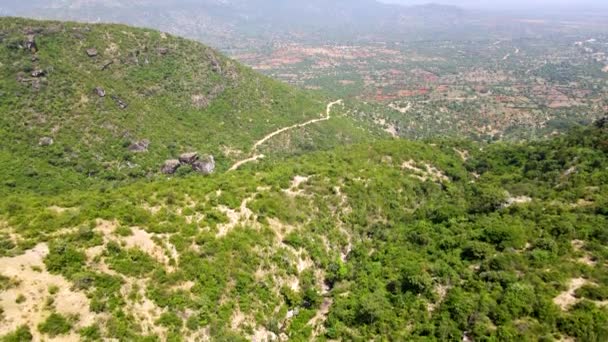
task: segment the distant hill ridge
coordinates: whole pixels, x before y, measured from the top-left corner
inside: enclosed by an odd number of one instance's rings
[[[86,1],[76,0],[62,1],[53,0],[49,1],[32,1],[22,4],[6,4],[0,6],[11,15],[33,17],[43,19],[75,20],[89,22],[113,22],[158,29],[199,40],[227,51],[235,45],[250,46],[252,41],[262,44],[279,39],[310,41],[325,39],[341,41],[350,41],[371,35],[385,39],[403,40],[414,31],[420,33],[449,32],[455,23],[460,23],[466,13],[457,7],[433,4],[412,6],[405,6],[382,3],[374,0],[292,1],[270,0],[229,1],[207,0],[196,1],[188,0],[174,0],[170,1],[148,0],[135,1],[117,0],[110,1],[94,0]]]

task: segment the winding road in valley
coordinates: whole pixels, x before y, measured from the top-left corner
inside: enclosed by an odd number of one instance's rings
[[[266,157],[262,154],[256,153],[258,148],[259,147],[275,136],[282,133],[293,129],[300,128],[319,122],[326,121],[331,119],[331,113],[333,106],[338,104],[343,105],[343,100],[341,99],[327,104],[326,110],[325,117],[311,120],[301,123],[286,127],[281,128],[270,133],[258,141],[253,145],[252,150],[253,155],[250,157],[239,161],[234,164],[228,171],[234,171],[243,165],[257,160]]]

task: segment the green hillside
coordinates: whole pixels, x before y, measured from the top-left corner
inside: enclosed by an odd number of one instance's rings
[[[90,25],[0,18],[0,342],[13,341],[428,341],[607,341],[608,333],[608,118],[548,140],[516,143],[484,143],[435,139],[431,141],[379,140],[384,135],[348,114],[352,109],[338,100],[299,91],[256,74],[199,44],[151,31],[112,25]],[[172,177],[160,173],[164,162],[196,150],[202,162],[217,161],[215,172],[203,177],[198,171],[210,165],[195,164],[193,156],[181,156],[183,164]]]
[[[155,176],[165,160],[175,159],[182,153],[196,151],[202,155],[213,154],[219,171],[226,170],[234,161],[247,157],[254,142],[276,129],[323,116],[329,100],[321,96],[295,89],[260,75],[201,44],[155,31],[116,25],[93,25],[0,18],[0,162],[4,166],[0,172],[4,189],[23,188],[45,191],[79,187],[92,184],[100,180],[113,182]],[[302,141],[275,147],[281,151],[291,153],[368,140],[372,135],[350,120],[337,118],[343,133],[328,141]],[[317,127],[308,127],[307,132],[314,137]],[[343,110],[335,107],[335,117]],[[35,47],[28,46],[28,40],[34,41]],[[272,143],[264,148],[274,150]]]
[[[0,200],[2,243],[0,301],[7,324],[1,324],[0,333],[7,333],[40,336],[79,336],[84,339],[116,338],[120,340],[268,340],[420,340],[555,341],[559,340],[604,341],[608,338],[608,228],[608,131],[604,128],[588,128],[551,141],[530,144],[481,146],[446,142],[431,144],[397,141],[318,152],[281,162],[265,161],[236,172],[213,175],[207,178],[194,176],[133,185],[110,191],[80,191],[59,196],[15,195]],[[18,317],[35,303],[30,320]],[[66,298],[81,304],[75,308],[60,303]]]

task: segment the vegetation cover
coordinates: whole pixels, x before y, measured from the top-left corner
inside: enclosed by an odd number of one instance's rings
[[[401,141],[384,142],[315,153],[284,161],[267,161],[241,171],[203,178],[192,176],[131,185],[110,191],[78,191],[58,196],[34,195],[8,196],[2,200],[3,264],[40,245],[49,245],[38,272],[61,275],[71,283],[71,291],[86,294],[88,308],[77,317],[69,310],[52,314],[30,333],[78,333],[127,340],[143,338],[180,340],[208,336],[218,339],[288,337],[293,340],[328,339],[364,340],[381,337],[386,339],[437,340],[557,340],[571,337],[583,341],[601,341],[607,339],[607,238],[606,201],[608,134],[605,128],[586,128],[549,141],[516,145],[496,144],[483,147],[473,143],[438,141],[432,144]],[[10,274],[3,277],[3,293],[18,293],[29,281]],[[26,333],[18,324],[7,338]],[[81,326],[93,316],[96,326]],[[45,310],[59,310],[57,302]]]
[[[254,142],[274,130],[323,116],[328,100],[317,94],[296,89],[260,75],[201,44],[152,30],[131,28],[119,25],[89,25],[65,22],[47,22],[0,17],[0,135],[1,191],[20,189],[50,192],[99,184],[123,183],[135,179],[152,178],[159,173],[164,161],[188,152],[213,155],[220,171],[225,170],[237,160],[245,158]],[[337,117],[326,139],[299,139],[272,149],[288,153],[327,148],[346,143],[367,141],[376,136],[367,125],[348,119]],[[310,126],[302,137],[325,135],[328,130],[318,131],[316,126]]]
[[[0,340],[13,341],[68,338],[86,340],[116,339],[121,341],[240,340],[288,340],[537,341],[604,341],[608,339],[608,128],[605,120],[548,140],[520,143],[483,143],[447,140],[417,141],[394,140],[344,146],[292,156],[297,151],[281,145],[280,152],[231,172],[220,171],[206,177],[187,173],[166,177],[134,177],[116,187],[112,178],[96,177],[82,183],[63,180],[84,175],[75,165],[51,164],[54,149],[63,146],[61,140],[78,141],[95,116],[82,115],[82,127],[69,122],[80,118],[69,114],[53,123],[71,128],[72,134],[53,136],[54,144],[36,147],[50,117],[19,130],[13,126],[30,122],[22,117],[50,99],[15,81],[17,66],[33,57],[10,45],[24,46],[23,30],[58,25],[60,31],[38,39],[40,63],[52,40],[104,29],[115,35],[163,38],[157,33],[116,26],[89,26],[3,19],[3,45],[1,52],[15,57],[10,64],[3,56],[3,82],[12,101],[1,102],[3,129],[9,136],[2,135],[2,176],[14,175],[16,184],[3,187],[0,208]],[[340,131],[339,121],[356,128],[356,121],[342,117],[325,121],[312,131],[293,130],[265,148],[291,140],[325,136],[327,148],[343,140],[326,136]],[[159,123],[126,118],[115,125],[132,124],[140,139],[171,133],[193,138],[197,131],[179,129],[175,112],[168,112],[165,127],[147,128]],[[151,167],[168,156],[163,147],[154,152],[151,142],[148,154],[134,154],[135,162]],[[86,50],[96,45],[97,54],[104,50],[100,42],[82,44],[77,60],[62,67],[72,69],[92,62]],[[260,128],[260,137],[232,135],[216,127],[218,133],[247,148],[274,128]],[[44,166],[45,176],[25,178],[18,170],[31,164]],[[88,147],[112,159],[113,137]],[[184,105],[182,91],[166,91],[167,105]],[[118,76],[101,85],[107,89],[129,89]],[[131,109],[141,97],[118,95]],[[114,106],[106,120],[118,120],[123,110]],[[72,90],[87,92],[99,82],[85,76],[90,84]],[[160,52],[147,59],[175,63]],[[52,91],[50,72],[47,86],[41,83],[38,92]],[[283,87],[254,74],[262,82]],[[222,71],[232,62],[222,59]],[[69,49],[62,42],[53,49]],[[121,105],[111,100],[103,106]],[[136,86],[146,85],[145,76]],[[67,81],[79,79],[66,74]]]

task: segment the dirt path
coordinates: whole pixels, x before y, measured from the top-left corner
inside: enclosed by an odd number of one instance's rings
[[[509,59],[512,55],[513,54],[509,53],[503,57],[503,60],[505,60]],[[520,51],[520,49],[519,48],[515,48],[514,53],[516,55],[518,55]]]
[[[259,155],[254,155],[254,156],[237,162],[228,170],[230,171],[234,171],[236,170],[241,166],[247,163],[255,161],[259,159],[263,159],[265,156],[262,154],[257,154]]]
[[[580,288],[589,282],[583,278],[576,278],[570,280],[568,284],[568,289],[553,299],[554,303],[560,307],[563,311],[567,311],[569,307],[575,304],[580,300],[575,297],[575,292]]]
[[[313,338],[318,336],[322,333],[323,329],[323,324],[326,320],[330,310],[331,306],[333,303],[333,299],[329,297],[325,297],[322,303],[320,308],[314,317],[308,321],[307,325],[313,327]]]
[[[252,150],[253,155],[250,157],[237,162],[228,170],[231,171],[235,171],[241,166],[247,163],[260,159],[264,158],[264,154],[257,154],[256,152],[259,147],[275,136],[282,133],[293,129],[298,128],[304,127],[315,123],[329,120],[331,117],[331,111],[333,106],[337,104],[342,104],[343,100],[342,99],[332,102],[327,105],[326,110],[325,117],[311,120],[298,124],[282,128],[270,133],[260,140],[253,145]]]

